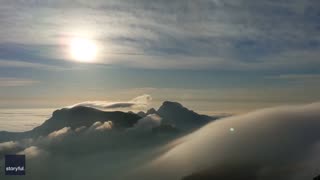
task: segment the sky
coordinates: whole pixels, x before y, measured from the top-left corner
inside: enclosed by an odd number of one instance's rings
[[[152,96],[151,106],[159,106],[163,100],[178,101],[197,111],[210,114],[223,112],[230,113],[240,113],[260,108],[283,104],[295,104],[318,101],[320,97],[320,20],[320,0],[265,0],[261,1],[251,0],[164,0],[160,1],[140,0],[90,0],[0,0],[0,108],[58,108],[86,101],[127,101],[143,94]],[[97,46],[97,53],[94,61],[85,63],[77,61],[70,55],[70,38],[87,38]]]

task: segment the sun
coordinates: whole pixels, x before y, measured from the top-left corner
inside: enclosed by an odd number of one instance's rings
[[[72,38],[69,45],[71,57],[76,61],[80,62],[84,62],[88,63],[92,62],[96,59],[97,53],[97,46],[95,42],[93,40],[89,39],[76,37],[77,38]]]

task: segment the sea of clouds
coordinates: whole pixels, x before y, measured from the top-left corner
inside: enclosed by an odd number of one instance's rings
[[[320,158],[319,154],[320,146],[320,102],[306,105],[286,106],[264,109],[246,114],[223,118],[213,122],[194,132],[185,136],[152,133],[151,129],[159,125],[161,118],[155,115],[150,115],[138,121],[135,127],[121,131],[113,130],[111,122],[97,122],[89,127],[82,127],[75,130],[66,127],[58,131],[53,132],[47,136],[1,143],[0,148],[0,155],[10,153],[27,154],[27,172],[26,179],[102,179],[159,179],[177,180],[191,175],[208,174],[212,177],[217,177],[221,180],[230,179],[230,174],[236,174],[240,177],[249,177],[253,180],[280,179],[291,180],[304,180],[311,179],[320,173]]]
[[[21,132],[30,130],[42,124],[45,120],[49,118],[54,110],[55,109],[47,108],[41,108],[21,109],[16,109],[18,108],[10,109],[1,109],[0,107],[0,131]]]

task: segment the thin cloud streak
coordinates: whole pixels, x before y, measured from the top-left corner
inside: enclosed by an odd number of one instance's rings
[[[319,80],[320,78],[320,74],[281,74],[283,75],[273,76],[268,76],[267,78],[275,79],[288,80]]]
[[[30,79],[16,78],[1,78],[0,76],[0,87],[13,87],[26,86],[30,86],[41,82],[34,80]]]
[[[118,102],[100,101],[87,101],[75,104],[76,105],[69,106],[69,108],[75,107],[78,106],[83,106],[95,108],[104,109],[113,109],[132,108],[143,108],[147,107],[147,106],[152,99],[153,98],[149,95],[146,94],[139,96],[129,101],[125,102]]]
[[[26,68],[46,70],[65,70],[68,68],[64,68],[59,66],[49,65],[38,63],[28,62],[24,61],[8,60],[0,60],[0,67],[5,68]]]

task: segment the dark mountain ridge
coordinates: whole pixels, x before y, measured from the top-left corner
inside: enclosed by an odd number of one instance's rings
[[[178,102],[165,101],[157,111],[153,107],[145,113],[141,112],[137,113],[116,111],[111,112],[99,110],[94,108],[82,106],[78,106],[71,108],[65,108],[54,111],[51,117],[42,124],[29,131],[23,132],[12,132],[0,131],[0,142],[25,138],[43,136],[50,134],[51,132],[59,130],[65,127],[70,127],[72,130],[83,126],[90,127],[94,123],[98,121],[103,122],[112,121],[114,129],[124,129],[132,127],[143,117],[152,114],[158,114],[162,119],[162,127],[156,128],[157,132],[172,130],[175,132],[177,129],[184,130],[192,130],[200,127],[217,118],[198,114],[195,112],[186,108]]]
[[[103,111],[89,107],[77,106],[78,107],[60,109],[53,112],[52,117],[47,120],[39,126],[29,131],[23,132],[12,132],[0,131],[0,142],[24,138],[43,136],[50,134],[51,132],[59,130],[65,127],[69,127],[73,129],[84,126],[89,127],[94,123],[98,121],[103,122],[112,121],[114,128],[119,129],[132,127],[141,117],[136,114],[123,112],[119,111],[109,112]]]
[[[213,120],[217,119],[219,117],[211,117],[206,115],[202,115],[195,112],[185,107],[181,104],[177,102],[164,101],[161,107],[157,110],[157,114],[163,118],[162,122],[168,124],[172,124],[181,129],[186,129],[186,130],[198,128],[208,123]]]
[[[98,121],[103,122],[112,121],[114,128],[128,128],[133,126],[141,117],[136,114],[123,112],[120,111],[108,112],[88,107],[78,106],[70,109],[66,109],[66,108],[54,111],[52,116],[49,120],[45,121],[42,125],[35,128],[32,131],[42,134],[49,133],[53,131],[58,130],[64,127],[70,127],[73,129],[83,126],[89,127],[94,123]]]

